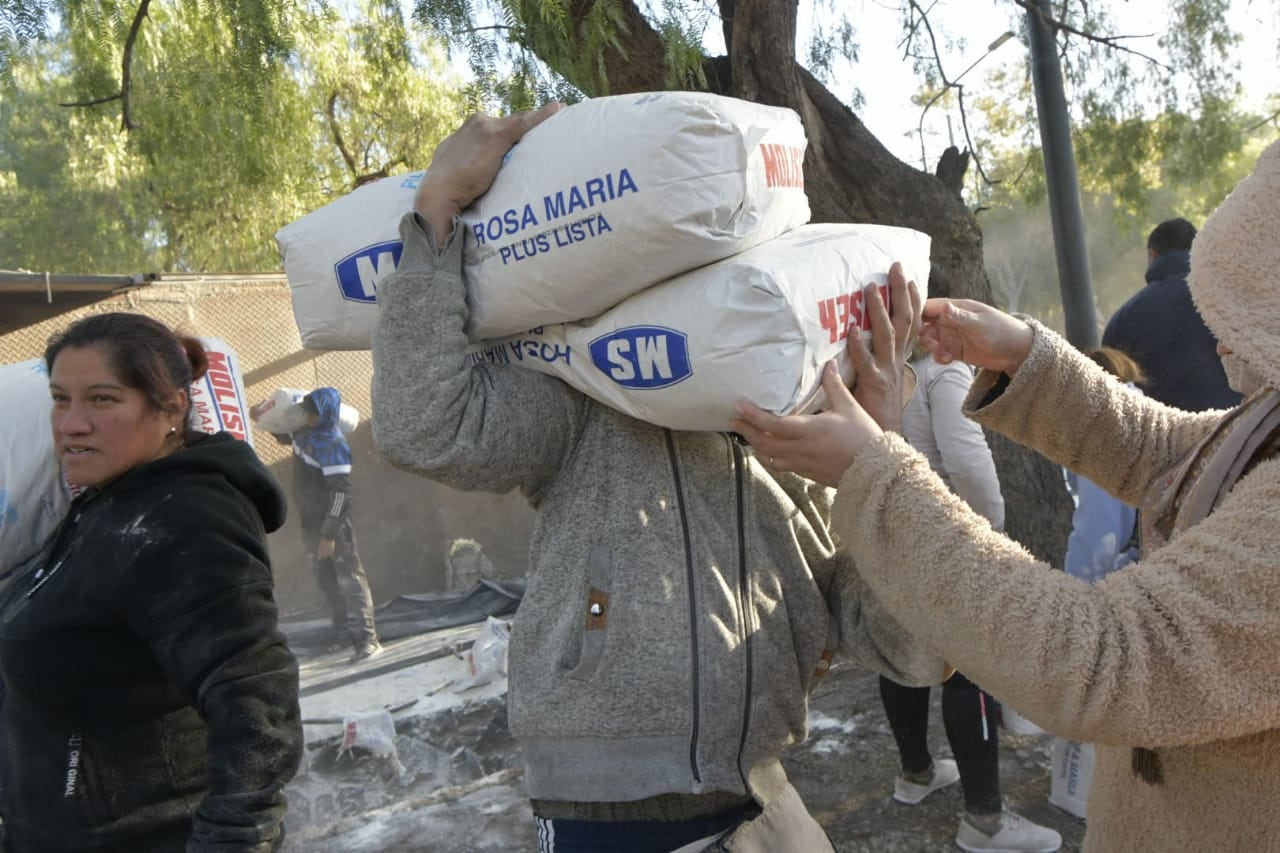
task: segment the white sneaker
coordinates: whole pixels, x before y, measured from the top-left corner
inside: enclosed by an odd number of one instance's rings
[[[969,822],[967,815],[962,819],[956,837],[956,843],[962,849],[971,853],[1054,853],[1060,849],[1062,841],[1060,834],[1052,829],[1037,824],[1007,809],[1002,816],[1000,827],[994,835],[988,835]]]
[[[926,783],[912,782],[899,773],[895,781],[893,799],[898,802],[910,805],[917,804],[933,792],[957,782],[960,777],[956,762],[950,758],[934,761],[932,778]]]

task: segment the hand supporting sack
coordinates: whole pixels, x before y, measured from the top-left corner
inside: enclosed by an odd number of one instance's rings
[[[744,251],[809,221],[809,207],[803,188],[804,130],[795,112],[705,93],[658,91],[591,99],[565,108],[529,132],[511,152],[488,192],[462,214],[464,269],[471,312],[467,332],[473,341],[498,338],[541,325],[592,318],[641,290],[679,274]],[[367,349],[376,323],[377,283],[393,271],[400,258],[399,219],[411,209],[421,172],[371,183],[281,229],[276,235],[292,291],[295,314],[305,347],[324,349]]]
[[[642,292],[591,321],[545,327],[472,347],[472,360],[512,364],[555,375],[594,399],[633,417],[671,429],[721,431],[734,415],[734,403],[745,398],[776,414],[815,412],[824,404],[820,376],[825,362],[835,357],[847,382],[853,374],[845,350],[847,334],[870,329],[862,308],[864,286],[875,284],[887,298],[887,271],[895,260],[924,295],[928,282],[930,237],[910,229],[873,225],[807,225],[738,255],[684,274]]]
[[[36,556],[64,517],[77,488],[64,479],[55,453],[51,422],[52,405],[48,377],[42,358],[0,366],[0,410],[6,413],[0,424],[0,575]],[[225,431],[251,444],[241,369],[236,354],[223,340],[201,337],[209,360],[208,374],[191,387],[192,408],[188,428],[209,433]]]

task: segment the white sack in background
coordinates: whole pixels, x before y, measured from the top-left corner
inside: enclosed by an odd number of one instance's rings
[[[73,487],[64,480],[55,454],[51,423],[51,403],[48,378],[42,358],[0,366],[0,410],[6,414],[0,422],[0,574],[10,570],[36,555],[65,515],[73,495]],[[191,388],[192,410],[189,425],[194,430],[212,433],[224,430],[251,444],[241,369],[235,352],[221,339],[201,338],[209,359],[209,373]]]
[[[308,392],[302,389],[279,388],[268,399],[252,407],[250,413],[254,426],[272,434],[288,434],[307,427],[307,413],[299,405]],[[344,402],[340,404],[339,417],[339,426],[342,433],[347,435],[354,431],[358,425],[360,416],[358,410]]]
[[[1095,762],[1095,746],[1091,743],[1070,740],[1056,736],[1053,740],[1052,753],[1051,784],[1048,800],[1051,804],[1079,818],[1087,819],[1087,806]]]
[[[192,407],[189,428],[208,433],[225,431],[252,446],[253,442],[248,415],[249,408],[243,385],[243,374],[236,352],[222,339],[201,337],[210,364],[205,377],[193,384],[191,391]]]
[[[804,130],[794,111],[703,93],[659,91],[592,99],[567,107],[533,130],[512,150],[489,191],[464,213],[464,269],[471,311],[468,332],[473,341],[502,337],[540,325],[591,318],[639,291],[678,274],[741,252],[809,221],[809,207],[803,188]],[[373,182],[284,227],[276,235],[292,291],[295,315],[305,346],[319,349],[367,349],[377,320],[376,288],[400,261],[399,219],[409,210],[422,172]]]
[[[778,414],[814,411],[822,404],[821,369],[826,360],[836,358],[847,381],[852,375],[845,351],[848,330],[870,329],[862,308],[864,286],[874,283],[887,292],[887,270],[897,260],[924,296],[928,282],[930,238],[921,232],[884,225],[807,225],[736,256],[680,276],[639,293],[592,321],[551,326],[472,347],[472,360],[517,365],[557,376],[587,395],[626,414],[654,424],[681,430],[726,430],[736,401],[745,399]]]
[[[0,366],[0,410],[5,413],[0,422],[0,573],[8,572],[35,555],[63,517],[71,499],[54,454],[50,420],[51,406],[48,377],[42,358]]]

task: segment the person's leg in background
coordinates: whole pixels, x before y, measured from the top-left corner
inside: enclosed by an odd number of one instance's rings
[[[332,636],[325,651],[330,653],[338,651],[349,643],[347,622],[348,618],[346,600],[339,586],[338,578],[332,557],[322,559],[318,557],[318,546],[320,539],[320,530],[318,526],[312,527],[302,526],[302,537],[312,573],[325,599],[332,621]]]
[[[933,792],[956,782],[959,777],[956,762],[949,759],[934,761],[928,748],[928,731],[930,688],[905,687],[881,676],[879,681],[882,703],[898,748],[902,771],[895,779],[894,799],[904,804],[916,804]]]
[[[348,520],[343,526],[335,545],[335,552],[331,561],[334,568],[335,584],[343,603],[346,625],[355,652],[350,660],[354,663],[379,654],[382,650],[376,630],[373,601],[366,574],[357,553],[354,532]]]
[[[998,703],[961,674],[956,672],[943,686],[942,704],[943,720],[951,750],[957,764],[966,807],[956,838],[958,846],[971,853],[989,853],[993,851],[1030,851],[1034,853],[1050,853],[1059,849],[1062,839],[1056,831],[1036,824],[1013,812],[1004,809],[999,780]]]

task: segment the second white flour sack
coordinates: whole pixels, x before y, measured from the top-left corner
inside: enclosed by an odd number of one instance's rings
[[[727,430],[736,401],[747,400],[778,414],[813,411],[822,404],[821,369],[827,360],[836,359],[846,380],[852,376],[845,349],[849,334],[869,334],[869,315],[864,310],[864,288],[875,284],[887,296],[887,271],[895,260],[925,296],[929,272],[930,237],[911,229],[872,225],[807,225],[736,256],[684,274],[637,294],[589,322],[553,325],[473,347],[472,360],[516,365],[555,375],[592,398],[636,418],[675,430]]]

